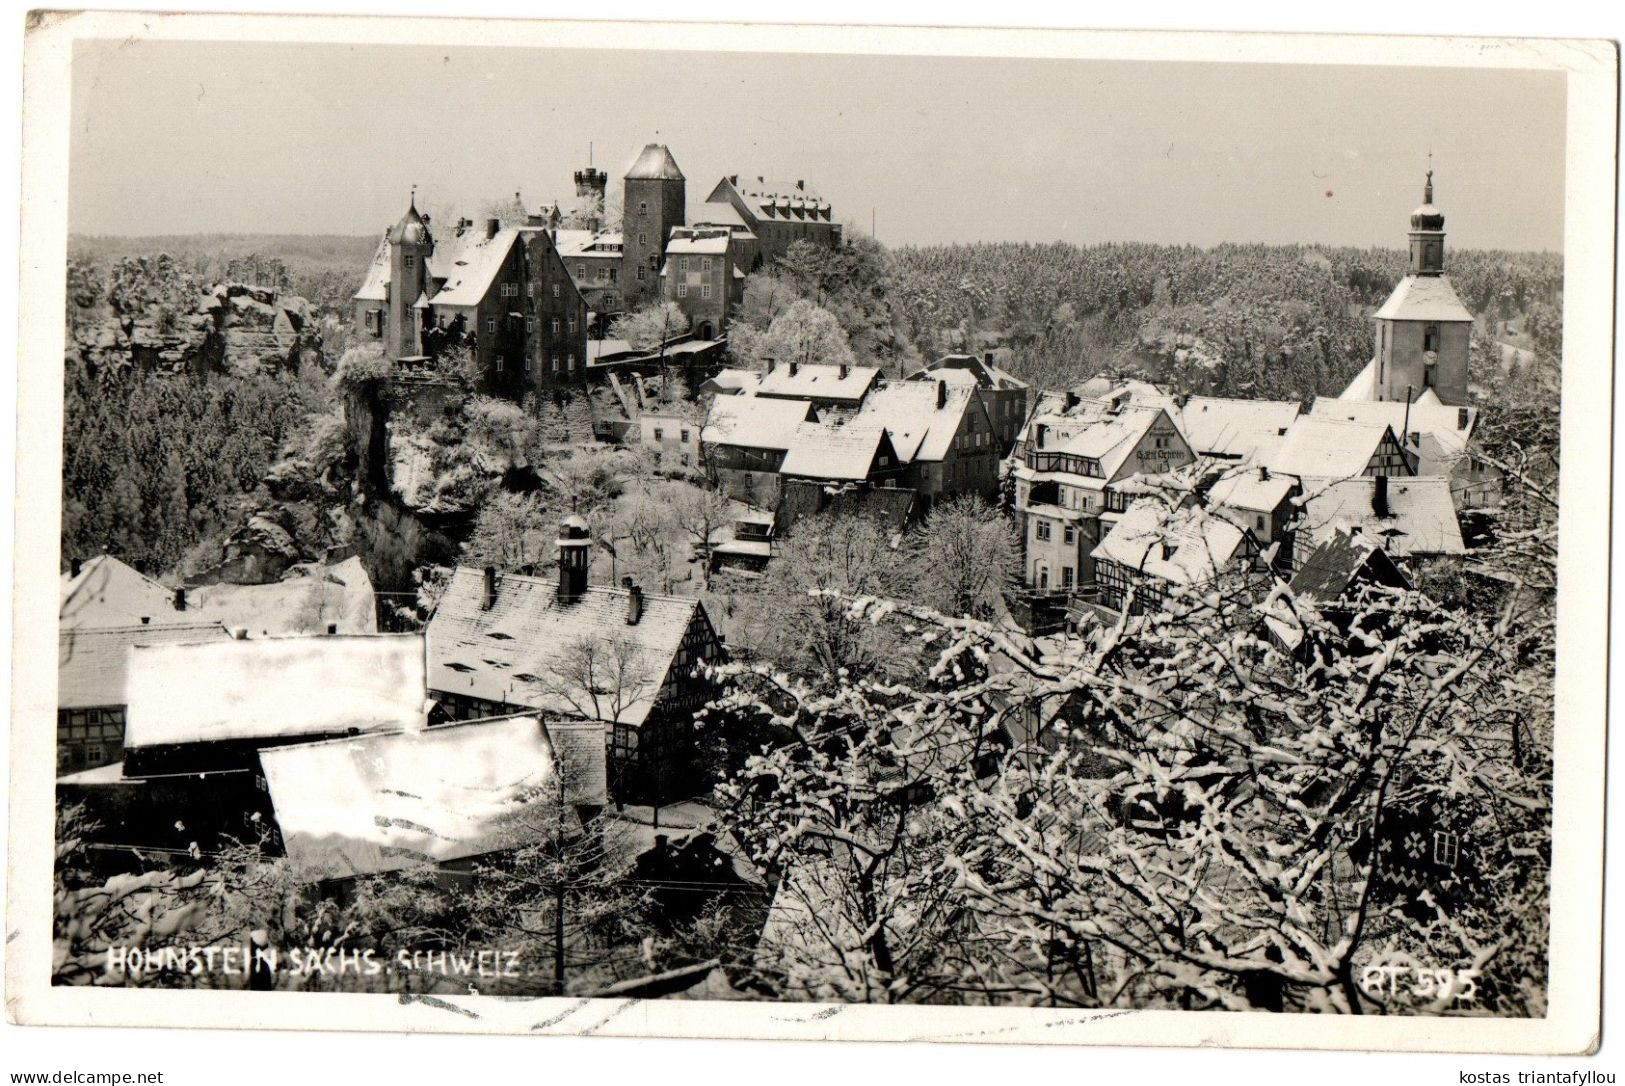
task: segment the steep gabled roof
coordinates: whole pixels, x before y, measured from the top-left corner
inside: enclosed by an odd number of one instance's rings
[[[59,632],[58,707],[68,709],[122,706],[127,704],[127,679],[131,651],[134,646],[226,640],[229,636],[221,623],[195,620],[156,625],[63,629]]]
[[[759,398],[752,395],[731,395],[715,397],[701,435],[702,443],[748,448],[788,450],[794,442],[797,428],[808,419],[812,411],[812,404],[805,400]]]
[[[483,229],[471,229],[438,245],[429,260],[430,273],[434,279],[443,281],[431,301],[436,305],[475,306],[486,297],[521,233],[517,227],[501,227],[493,236],[487,237]]]
[[[421,726],[425,699],[423,639],[417,635],[343,636],[339,635],[138,646],[130,650],[126,746],[133,747],[393,730]]]
[[[1451,407],[1442,403],[1433,389],[1429,388],[1408,405],[1402,401],[1386,401],[1317,397],[1311,408],[1311,415],[1388,426],[1397,436],[1408,442],[1411,434],[1431,435],[1444,451],[1458,453],[1465,449],[1476,425],[1477,409],[1470,407]]]
[[[1120,413],[1100,417],[1063,441],[1047,447],[1051,450],[1094,459],[1100,462],[1105,480],[1112,481],[1149,430],[1160,420],[1171,421],[1163,407],[1131,405],[1121,408]]]
[[[1449,478],[1437,476],[1389,477],[1387,485],[1388,516],[1378,516],[1374,508],[1377,480],[1370,478],[1340,479],[1309,490],[1299,501],[1304,512],[1297,530],[1315,541],[1327,539],[1338,531],[1355,532],[1376,542],[1391,554],[1399,557],[1416,554],[1462,554],[1466,551],[1452,499]]]
[[[1296,475],[1301,478],[1330,479],[1360,477],[1384,440],[1395,436],[1384,423],[1333,418],[1321,415],[1304,415],[1295,420],[1284,439],[1268,456],[1268,467],[1274,472]]]
[[[559,826],[555,789],[562,782],[569,802],[604,804],[604,748],[602,725],[590,725],[591,744],[574,742],[571,725],[545,724],[538,715],[520,715],[275,748],[261,753],[261,763],[286,852],[301,875],[318,880],[379,873],[426,862],[442,863],[519,847],[577,829],[570,821]],[[596,766],[586,766],[584,789],[572,764],[595,750]]]
[[[968,410],[977,402],[974,385],[944,383],[941,406],[936,382],[910,382],[887,384],[873,390],[854,421],[872,423],[884,427],[901,462],[940,461],[945,458]]]
[[[175,609],[175,593],[111,555],[99,555],[83,562],[77,577],[65,571],[60,578],[59,626],[63,629],[130,626],[146,624],[195,623],[197,619]]]
[[[1252,469],[1237,468],[1227,473],[1208,490],[1207,503],[1210,508],[1225,507],[1252,512],[1270,512],[1277,508],[1299,484],[1296,477]]]
[[[975,355],[955,354],[944,356],[920,371],[910,375],[909,380],[943,379],[952,381],[971,380],[980,387],[990,389],[1023,389],[1029,387],[1026,383],[1014,377],[1007,372]]]
[[[391,276],[390,244],[386,235],[379,242],[360,288],[353,296],[354,301],[387,301],[387,291]]]
[[[589,587],[580,599],[561,605],[554,580],[507,573],[498,573],[495,598],[485,609],[483,571],[460,566],[454,573],[426,631],[429,687],[437,691],[574,716],[590,715],[636,725],[645,721],[671,668],[689,625],[703,610],[695,599],[646,594],[639,623],[627,624],[629,593],[625,588]],[[596,663],[614,687],[591,691],[579,686],[577,669],[561,658],[566,649],[591,647]]]
[[[280,581],[254,585],[218,584],[189,589],[188,614],[214,619],[228,627],[245,629],[254,637],[325,633],[330,625],[345,634],[377,633],[376,605],[372,584],[359,557],[353,557],[334,565],[303,564],[293,567]]]
[[[842,424],[806,422],[799,425],[780,470],[782,475],[824,480],[858,481],[867,479],[878,455],[891,447],[884,428],[874,423],[855,420]]]
[[[1471,313],[1460,300],[1447,276],[1420,276],[1408,275],[1403,278],[1389,297],[1373,316],[1378,320],[1406,320],[1471,323],[1474,319]]]
[[[1369,565],[1372,569],[1372,575],[1379,583],[1397,586],[1407,585],[1408,581],[1376,541],[1353,535],[1345,531],[1336,531],[1316,548],[1297,569],[1290,583],[1291,592],[1299,601],[1311,601],[1324,604],[1339,600],[1359,574]]]
[[[1174,510],[1152,499],[1137,502],[1128,509],[1092,552],[1094,558],[1111,560],[1154,577],[1177,584],[1194,585],[1214,579],[1245,552],[1246,533],[1228,521],[1196,507]]]

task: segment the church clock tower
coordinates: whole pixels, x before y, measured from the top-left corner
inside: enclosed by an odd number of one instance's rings
[[[1444,215],[1433,203],[1433,171],[1428,169],[1422,204],[1411,213],[1409,239],[1409,271],[1375,315],[1377,338],[1369,398],[1381,401],[1415,402],[1431,390],[1441,403],[1451,406],[1466,406],[1469,346],[1474,318],[1455,293],[1444,267]]]

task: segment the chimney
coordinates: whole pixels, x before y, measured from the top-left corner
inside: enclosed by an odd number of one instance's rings
[[[1389,503],[1388,486],[1388,477],[1384,475],[1375,476],[1372,504],[1372,508],[1375,515],[1380,518],[1385,518],[1391,515]]]
[[[75,557],[70,560],[70,577],[78,577],[82,571],[83,562],[81,558]]]
[[[1067,391],[1065,395],[1064,410],[1069,411],[1078,406],[1080,399],[1079,395],[1074,391]]]
[[[332,636],[337,635],[338,631],[338,627],[336,623],[331,623],[327,625],[327,635]]]
[[[579,517],[572,515],[561,522],[558,538],[558,582],[557,597],[560,604],[571,604],[584,595],[588,582],[588,568],[590,536],[586,523]]]
[[[147,570],[147,561],[143,558],[136,558],[132,560],[133,568],[139,573],[144,575]]]
[[[151,616],[141,616],[140,620],[142,625],[150,625],[151,620]]]
[[[792,377],[797,376],[799,365],[796,361],[791,361],[789,364],[789,373]]]
[[[995,356],[993,351],[984,352],[983,361],[986,366],[991,367],[995,364]]]
[[[1468,427],[1469,419],[1469,412],[1466,407],[1458,408],[1457,425],[1458,430],[1464,430]]]
[[[1261,466],[1259,468],[1259,477],[1261,481],[1269,481],[1270,477],[1270,472],[1267,466]]]
[[[635,627],[640,621],[643,613],[644,603],[644,594],[642,588],[633,583],[627,590],[627,601],[626,624]]]
[[[1175,545],[1164,539],[1161,543],[1161,556],[1164,561],[1170,560],[1177,549]]]
[[[768,357],[765,359],[766,365],[766,371],[771,374],[776,368],[776,359],[772,357]]]
[[[805,191],[805,183],[803,179],[798,179],[795,183],[796,190]]]
[[[486,220],[486,240],[493,239],[500,229],[500,218],[492,217]]]
[[[941,409],[945,407],[947,402],[947,385],[945,381],[941,380],[936,380],[936,400],[937,408]]]
[[[483,586],[481,610],[490,610],[494,605],[497,593],[497,583],[496,570],[494,566],[488,565],[483,568]]]
[[[248,640],[248,629],[245,627],[234,627],[229,631],[233,640],[244,641]]]
[[[838,371],[838,379],[845,380],[849,374],[849,365],[843,362],[839,364]]]
[[[176,589],[174,597],[174,609],[178,612],[184,612],[187,608],[187,593],[185,588],[181,587]]]

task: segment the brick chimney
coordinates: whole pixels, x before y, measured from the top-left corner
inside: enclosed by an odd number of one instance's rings
[[[590,541],[590,533],[584,520],[573,515],[561,522],[558,538],[558,580],[557,599],[560,604],[571,604],[584,595],[588,584],[588,568]]]
[[[331,623],[327,625],[327,634],[331,636],[338,634],[338,627],[336,623]]]
[[[636,626],[641,620],[644,608],[644,594],[642,588],[635,584],[631,584],[627,590],[627,601],[626,624],[630,626]]]
[[[848,377],[850,368],[848,364],[843,362],[839,364],[838,371],[838,379],[844,380]]]
[[[1259,477],[1261,481],[1269,481],[1270,477],[1270,472],[1267,466],[1260,465],[1259,470]]]
[[[984,353],[983,359],[984,363],[987,367],[993,367],[995,363],[995,357],[994,352],[990,351]]]
[[[799,366],[798,362],[792,360],[789,364],[789,373],[791,377],[797,376]]]
[[[486,220],[486,226],[485,235],[487,240],[494,238],[500,229],[500,218],[492,217]]]
[[[938,409],[945,408],[947,401],[947,383],[942,380],[936,380],[936,405]]]
[[[1374,480],[1372,507],[1373,513],[1380,518],[1385,518],[1391,516],[1388,488],[1389,480],[1386,475],[1377,475]]]
[[[70,558],[70,577],[78,577],[82,571],[83,564],[82,559],[78,557]]]
[[[178,612],[183,612],[187,610],[187,593],[185,587],[181,587],[176,589],[174,597],[174,609]]]
[[[497,578],[495,566],[488,565],[483,568],[483,586],[481,606],[481,610],[490,610],[494,605],[497,593]]]

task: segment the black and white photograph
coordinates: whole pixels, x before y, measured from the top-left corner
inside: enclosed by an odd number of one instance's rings
[[[1017,33],[409,20],[34,14],[26,96],[8,925],[7,1014],[25,1022],[884,1039],[1582,1052],[1599,1030],[1617,55],[1612,43]]]

